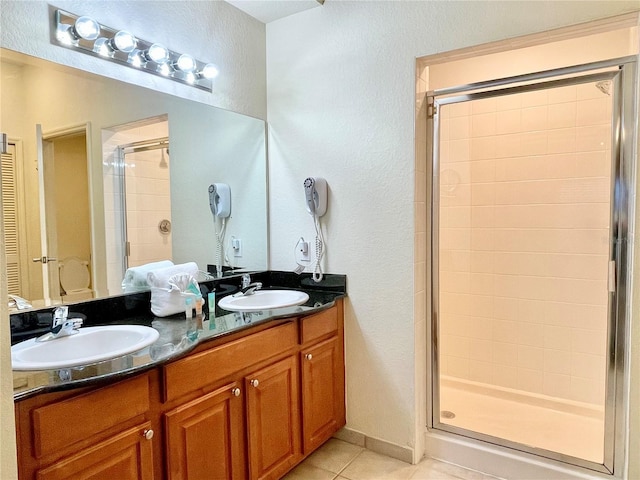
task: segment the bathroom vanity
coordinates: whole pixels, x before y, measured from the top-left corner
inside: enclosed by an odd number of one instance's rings
[[[199,339],[180,342],[185,351],[149,360],[144,353],[117,373],[118,362],[105,362],[104,369],[114,368],[111,373],[90,371],[66,383],[57,378],[52,384],[23,388],[22,394],[16,394],[16,422],[20,478],[44,480],[89,478],[166,479],[278,479],[317,448],[345,424],[343,294],[312,294],[308,306],[264,312],[261,318],[247,318],[239,314],[224,315],[198,325]],[[39,383],[29,375],[52,379],[54,372],[26,374],[28,381]],[[14,372],[14,382],[24,376],[24,372]],[[161,331],[161,343],[166,342],[168,333]]]

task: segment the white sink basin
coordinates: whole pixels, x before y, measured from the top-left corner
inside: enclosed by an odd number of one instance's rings
[[[36,342],[35,338],[17,344],[11,347],[12,366],[13,370],[43,370],[54,369],[85,365],[113,358],[137,351],[155,342],[159,336],[159,332],[151,327],[133,325],[116,325],[112,326],[87,327],[81,328],[77,334],[53,339],[43,342]]]
[[[306,293],[294,290],[259,290],[250,295],[240,296],[235,297],[231,295],[223,298],[218,302],[218,306],[223,309],[231,311],[256,311],[267,310],[298,305],[305,303],[309,297]]]

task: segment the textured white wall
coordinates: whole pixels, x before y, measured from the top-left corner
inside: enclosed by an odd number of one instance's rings
[[[371,2],[331,0],[321,7],[267,24],[267,67],[270,177],[270,231],[271,269],[290,269],[293,263],[292,250],[298,237],[314,238],[312,223],[303,206],[302,180],[308,175],[325,177],[330,187],[329,210],[325,218],[328,248],[325,271],[347,274],[349,297],[346,314],[348,427],[402,446],[412,447],[421,433],[414,425],[420,406],[415,403],[413,285],[415,58],[622,13],[640,6],[637,1],[587,2],[537,1],[521,2]]]
[[[180,1],[130,0],[124,1],[104,0],[88,1],[78,0],[52,2],[56,7],[78,15],[90,15],[102,24],[117,29],[125,29],[142,39],[162,43],[169,49],[183,53],[189,53],[199,60],[218,64],[221,74],[214,82],[214,92],[210,93],[156,76],[142,73],[132,68],[125,68],[79,52],[75,52],[50,43],[50,18],[46,1],[2,0],[0,43],[3,47],[127,82],[147,87],[266,120],[265,41],[265,25],[223,1]]]

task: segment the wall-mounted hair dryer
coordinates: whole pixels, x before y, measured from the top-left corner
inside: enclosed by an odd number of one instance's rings
[[[309,177],[305,179],[303,184],[305,192],[306,208],[309,213],[313,216],[316,233],[316,239],[315,243],[316,251],[316,260],[312,277],[315,282],[320,282],[323,278],[321,264],[325,251],[324,239],[320,222],[320,217],[326,213],[327,207],[327,183],[324,178],[316,177]]]
[[[210,208],[214,216],[222,218],[226,218],[230,216],[231,210],[231,194],[229,185],[222,183],[215,183],[208,186]]]
[[[308,212],[313,215],[315,214],[319,217],[323,216],[326,212],[327,206],[327,184],[325,179],[320,177],[307,177],[304,182],[304,186],[306,201],[306,207]]]

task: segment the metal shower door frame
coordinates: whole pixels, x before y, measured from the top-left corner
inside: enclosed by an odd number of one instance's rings
[[[636,56],[631,56],[611,60],[557,69],[427,92],[427,161],[431,207],[428,212],[429,237],[430,243],[431,322],[427,340],[432,352],[427,356],[427,367],[431,380],[427,382],[428,428],[463,436],[608,474],[620,475],[623,470],[626,457],[625,440],[628,413],[625,396],[628,391],[630,311],[630,303],[627,299],[631,297],[633,249],[635,211],[636,147],[637,135],[635,127]],[[609,80],[613,81],[612,98],[612,130],[611,159],[612,165],[609,260],[615,264],[615,293],[609,293],[605,412],[604,459],[602,464],[445,424],[440,421],[439,308],[439,186],[440,182],[439,157],[440,109],[444,105],[596,81]]]

